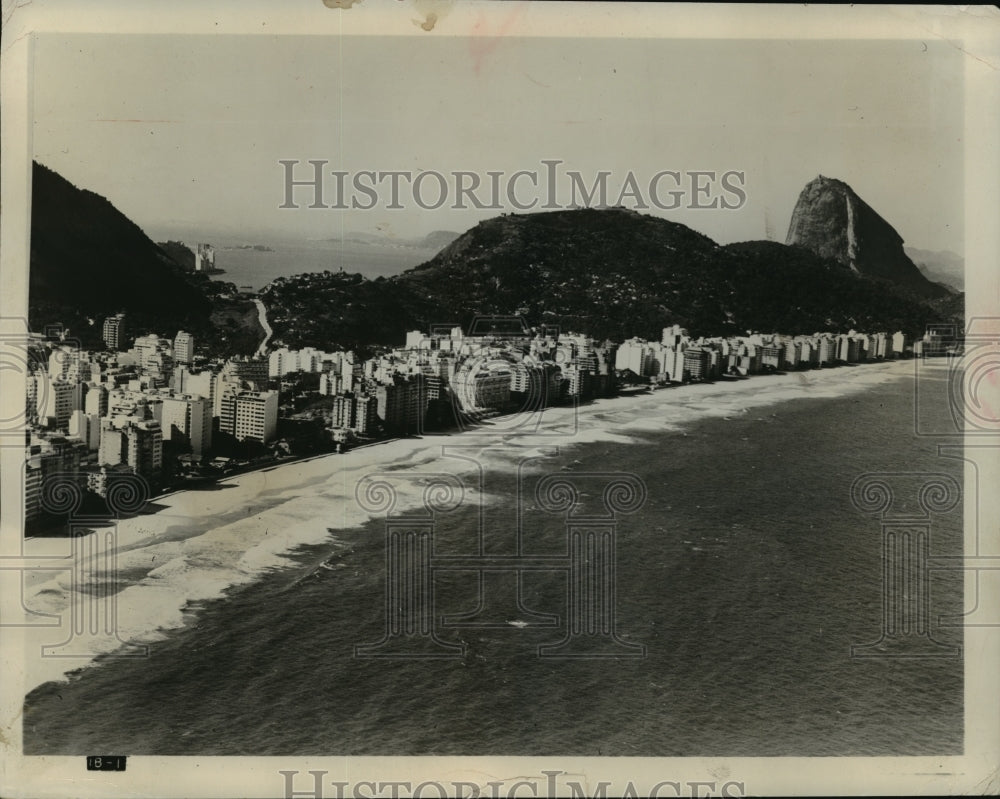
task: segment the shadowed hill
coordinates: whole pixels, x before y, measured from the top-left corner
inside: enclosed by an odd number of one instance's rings
[[[182,328],[203,336],[210,331],[211,301],[194,285],[186,280],[181,267],[106,199],[90,191],[78,189],[55,172],[35,162],[33,169],[29,301],[29,321],[33,330],[43,330],[48,324],[61,323],[70,328],[70,334],[90,345],[100,341],[103,316],[126,310],[134,329],[160,331],[169,336]]]
[[[278,340],[290,346],[354,346],[359,343],[399,344],[407,330],[438,324],[468,325],[478,314],[519,314],[533,325],[548,324],[602,338],[658,337],[663,327],[677,322],[697,335],[739,334],[748,330],[803,332],[831,329],[903,329],[916,334],[939,314],[911,293],[881,279],[867,277],[808,250],[772,242],[747,242],[724,247],[683,225],[624,209],[580,209],[533,214],[504,215],[483,221],[462,235],[428,262],[392,278],[369,281],[358,275],[321,274],[278,279],[262,292]]]

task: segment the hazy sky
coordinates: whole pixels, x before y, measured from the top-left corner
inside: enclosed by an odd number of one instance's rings
[[[155,239],[184,236],[192,227],[260,242],[272,237],[335,237],[343,231],[376,231],[410,237],[438,229],[464,230],[498,210],[421,210],[404,190],[404,210],[372,210],[278,209],[284,198],[282,159],[323,159],[352,174],[362,170],[502,171],[540,170],[540,159],[559,159],[591,182],[600,170],[610,171],[613,195],[630,170],[643,182],[662,170],[744,171],[747,202],[738,210],[648,210],[692,227],[723,243],[769,236],[783,242],[796,195],[817,173],[845,180],[916,248],[963,250],[963,86],[961,54],[948,44],[930,41],[764,41],[511,38],[412,37],[44,35],[34,47],[34,156],[77,185],[104,195]]]

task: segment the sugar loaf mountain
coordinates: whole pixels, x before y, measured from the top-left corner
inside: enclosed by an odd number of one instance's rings
[[[521,314],[531,324],[550,324],[602,338],[657,337],[664,326],[679,323],[697,335],[718,335],[748,331],[813,331],[884,328],[921,334],[928,323],[962,318],[963,296],[925,278],[904,252],[900,235],[844,183],[820,177],[806,185],[795,208],[787,244],[760,240],[722,246],[686,226],[624,209],[583,209],[496,217],[477,224],[426,263],[393,278],[369,281],[352,274],[299,275],[274,281],[262,292],[278,340],[290,346],[330,344],[351,348],[365,342],[390,343],[402,341],[406,330],[442,323],[468,324],[478,314]]]
[[[496,217],[479,223],[442,249],[434,258],[397,276],[370,280],[360,275],[332,271],[278,278],[261,291],[276,345],[366,349],[369,345],[401,343],[406,331],[443,323],[466,325],[483,314],[519,314],[531,325],[549,324],[601,338],[658,337],[663,327],[678,323],[699,336],[761,331],[898,330],[919,333],[930,323],[961,318],[963,296],[927,279],[905,254],[899,234],[843,182],[819,176],[803,189],[793,214],[786,244],[766,240],[722,245],[683,225],[625,209],[580,209]],[[123,310],[151,331],[171,336],[180,328],[203,333],[214,328],[215,336],[250,349],[259,330],[247,318],[254,307],[235,298],[235,286],[193,275],[180,263],[186,251],[173,245],[157,246],[101,196],[74,188],[54,172],[36,165],[33,195],[30,300],[32,329],[60,321],[82,338],[95,332],[90,320]]]

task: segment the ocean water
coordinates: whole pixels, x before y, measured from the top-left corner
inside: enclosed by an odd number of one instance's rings
[[[234,283],[239,287],[249,286],[256,292],[276,278],[290,275],[325,271],[359,273],[369,278],[395,275],[429,260],[436,254],[435,250],[384,244],[365,244],[348,241],[315,241],[304,240],[296,242],[277,241],[266,245],[272,247],[272,251],[228,248],[225,243],[216,245],[216,266],[225,270],[225,274],[217,275],[216,279]]]
[[[541,431],[502,430],[402,441],[239,478],[231,488],[173,497],[159,513],[122,524],[120,615],[128,638],[148,642],[148,658],[100,657],[66,678],[36,660],[23,715],[24,751],[29,754],[286,755],[415,755],[782,756],[959,754],[963,744],[963,667],[961,658],[851,658],[851,645],[876,641],[882,627],[881,531],[878,519],[851,505],[850,484],[864,472],[945,472],[961,480],[959,461],[939,458],[934,443],[913,434],[913,367],[885,364],[675,389],[555,411]],[[465,655],[451,660],[357,659],[354,646],[379,641],[386,631],[384,521],[357,507],[357,480],[378,471],[399,486],[397,513],[416,507],[428,472],[453,474],[466,484],[465,502],[436,522],[435,554],[523,553],[557,555],[566,548],[563,519],[540,511],[532,488],[548,474],[576,482],[586,494],[597,473],[631,473],[645,483],[648,498],[637,512],[620,518],[618,532],[616,626],[621,641],[645,646],[645,657],[560,660],[537,658],[537,647],[560,640],[565,630],[566,574],[557,572],[524,573],[517,609],[511,579],[492,575],[484,585],[497,627],[439,628],[440,641],[465,645]],[[478,592],[472,573],[440,573],[435,586],[436,615],[474,611]],[[962,612],[962,579],[953,571],[933,578],[932,616]],[[960,553],[962,517],[954,511],[934,518],[931,555]],[[27,600],[53,612],[73,601],[66,585],[51,581],[32,586]],[[939,642],[961,645],[961,628],[933,629]],[[560,627],[532,627],[545,614],[558,614]]]

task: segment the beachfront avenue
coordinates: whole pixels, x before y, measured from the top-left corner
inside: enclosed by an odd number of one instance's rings
[[[517,211],[620,207],[636,210],[668,210],[687,209],[738,210],[747,203],[746,173],[738,170],[681,170],[665,169],[646,175],[630,170],[622,175],[603,170],[587,176],[576,170],[560,170],[563,160],[541,159],[538,168],[511,172],[456,170],[452,171],[366,170],[351,171],[330,169],[326,159],[280,159],[282,199],[279,209],[370,210],[377,207],[388,210],[453,208],[503,211],[509,207]]]
[[[146,498],[292,459],[317,455],[434,431],[497,437],[519,431],[545,435],[544,410],[624,394],[647,393],[683,383],[739,380],[763,374],[947,353],[956,343],[933,329],[915,342],[901,332],[774,334],[695,338],[678,325],[663,330],[660,342],[634,338],[616,343],[545,327],[529,328],[520,317],[479,317],[467,330],[451,326],[409,332],[402,346],[378,350],[365,360],[352,351],[278,348],[252,357],[211,358],[199,350],[192,336],[180,330],[172,341],[154,334],[128,335],[128,319],[120,313],[104,321],[105,351],[87,351],[57,338],[35,335],[29,341],[31,367],[26,377],[25,519],[28,536],[62,524],[65,516],[47,483],[72,481],[84,507],[94,510],[116,496],[116,486],[139,480]]]

